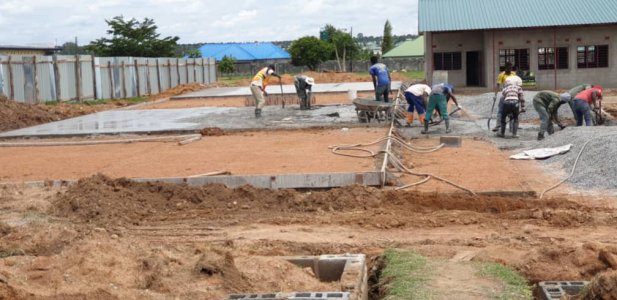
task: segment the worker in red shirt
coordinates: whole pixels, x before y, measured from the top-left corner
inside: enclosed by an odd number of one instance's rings
[[[574,114],[576,119],[576,126],[582,126],[583,122],[583,117],[585,122],[586,126],[591,126],[594,124],[592,122],[591,109],[590,105],[592,105],[594,110],[598,109],[598,104],[602,99],[602,88],[598,86],[594,86],[594,87],[584,90],[578,93],[575,97],[573,103]]]

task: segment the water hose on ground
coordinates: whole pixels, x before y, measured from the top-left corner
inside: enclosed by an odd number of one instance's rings
[[[596,137],[590,139],[584,143],[576,158],[571,171],[569,175],[567,177],[556,184],[545,190],[541,193],[539,198],[542,199],[545,194],[550,191],[558,187],[564,183],[571,178],[574,174],[579,160],[584,151],[589,143],[597,139],[605,138],[607,137],[616,136],[617,134],[611,134],[607,135]]]

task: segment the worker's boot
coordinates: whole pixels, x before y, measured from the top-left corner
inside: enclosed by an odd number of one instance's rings
[[[543,132],[539,132],[537,138],[538,142],[539,141],[544,139],[544,134]]]
[[[429,122],[428,120],[424,120],[424,128],[421,132],[421,134],[427,134],[428,132]]]
[[[496,126],[491,130],[494,132],[498,132],[500,130],[501,124],[499,123],[501,119],[501,115],[498,113],[496,118],[497,122]]]
[[[446,133],[450,133],[451,132],[450,127],[450,120],[448,119],[446,119],[445,122],[446,129]]]
[[[414,118],[413,113],[407,113],[406,118],[406,125],[407,127],[411,127],[412,122],[413,124],[413,120]]]
[[[505,136],[505,127],[506,126],[502,127],[500,125],[498,133],[496,135],[499,137],[504,138]]]
[[[258,108],[256,108],[255,111],[255,117],[257,118],[261,118],[262,114],[261,116],[262,109]]]
[[[518,121],[514,121],[513,123],[512,130],[512,137],[515,138],[519,138],[518,134],[517,134],[519,122]]]

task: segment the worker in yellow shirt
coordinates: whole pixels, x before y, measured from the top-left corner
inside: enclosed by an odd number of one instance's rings
[[[255,117],[260,119],[261,115],[262,109],[265,104],[265,97],[267,94],[266,89],[271,75],[280,78],[280,75],[276,74],[274,65],[270,65],[263,68],[253,77],[250,87],[251,92],[255,99],[256,108],[255,111]]]

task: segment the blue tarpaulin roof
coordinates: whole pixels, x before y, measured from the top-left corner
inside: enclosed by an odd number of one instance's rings
[[[213,57],[219,62],[225,55],[232,56],[235,60],[240,61],[268,60],[271,59],[290,59],[290,56],[288,52],[270,42],[261,42],[257,43],[233,43],[211,44],[206,44],[200,47],[199,50],[203,57]]]
[[[419,0],[419,32],[426,32],[509,28],[581,25],[617,23],[617,1],[609,0],[501,0]]]

